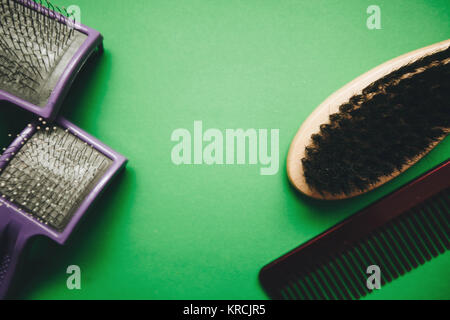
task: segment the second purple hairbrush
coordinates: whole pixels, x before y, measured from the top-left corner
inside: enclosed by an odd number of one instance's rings
[[[64,244],[92,203],[112,179],[125,165],[127,161],[125,158],[65,119],[60,118],[49,127],[39,123],[31,124],[23,130],[9,147],[5,149],[0,160],[0,299],[5,297],[14,275],[21,253],[29,239],[38,235],[45,236],[60,244]]]

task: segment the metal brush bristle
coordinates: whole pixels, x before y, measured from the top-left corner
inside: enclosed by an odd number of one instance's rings
[[[23,0],[0,0],[0,89],[13,93],[18,96],[37,104],[44,88],[61,58],[69,48],[76,37],[77,32],[71,27],[70,18],[63,13],[67,12],[45,1],[45,7],[41,1]]]
[[[67,130],[56,127],[39,128],[30,139],[23,138],[23,146],[15,155],[10,149],[6,149],[2,158],[10,162],[0,173],[0,194],[3,200],[14,204],[43,223],[60,230],[66,226],[74,212],[78,209],[81,203],[110,166],[112,161],[104,155]]]

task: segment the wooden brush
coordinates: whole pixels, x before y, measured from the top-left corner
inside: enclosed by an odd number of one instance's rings
[[[398,176],[417,162],[447,136],[450,126],[450,39],[409,53],[382,64],[357,78],[333,94],[320,105],[315,110],[302,125],[292,142],[287,159],[287,172],[290,180],[294,187],[304,194],[317,199],[336,200],[353,197],[374,189]]]

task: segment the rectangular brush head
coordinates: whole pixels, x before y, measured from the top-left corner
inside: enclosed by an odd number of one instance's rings
[[[357,299],[371,292],[365,284],[369,276],[366,272],[369,266],[376,265],[381,269],[381,285],[385,284],[439,255],[450,248],[450,160],[446,162],[405,186],[380,200],[264,267],[260,273],[260,281],[267,294],[273,299],[301,300],[344,299]]]
[[[53,119],[56,115],[65,96],[75,77],[89,57],[97,47],[101,48],[102,38],[97,31],[78,24],[63,10],[46,1],[46,6],[42,5],[43,1],[33,0],[0,0],[0,100],[5,100],[47,119]]]
[[[40,233],[44,233],[60,243],[64,242],[86,210],[99,193],[125,163],[125,158],[113,151],[66,120],[60,119],[53,125],[49,126],[44,123],[30,124],[15,140],[11,146],[6,149],[0,159],[0,201],[3,205],[3,211],[0,210],[0,219],[19,218],[26,218],[34,224],[39,226]],[[5,209],[9,211],[8,217],[5,216]]]

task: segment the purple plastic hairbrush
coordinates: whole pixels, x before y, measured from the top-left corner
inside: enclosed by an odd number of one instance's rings
[[[72,83],[84,64],[95,51],[103,52],[102,37],[99,32],[75,22],[66,11],[52,5],[47,0],[0,0],[0,100],[7,101],[47,119],[54,119]],[[45,1],[46,6],[41,5]]]
[[[125,158],[65,119],[59,118],[54,124],[47,126],[45,122],[29,124],[0,157],[0,299],[4,298],[10,285],[22,251],[30,238],[39,235],[45,236],[60,244],[64,244],[84,214],[92,203],[111,180],[127,162]]]

